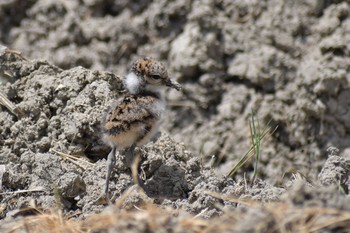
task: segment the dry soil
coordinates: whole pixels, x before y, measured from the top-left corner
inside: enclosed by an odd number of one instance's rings
[[[105,232],[205,232],[348,232],[350,221],[349,185],[350,161],[350,2],[338,0],[269,1],[195,0],[158,1],[62,0],[5,0],[0,3],[0,92],[18,108],[14,113],[0,105],[0,231],[15,230],[19,233],[37,226],[48,229],[44,224],[30,224],[34,217],[43,216],[54,219],[52,224],[64,233],[75,227],[82,231]],[[138,56],[151,56],[166,63],[171,76],[183,85],[182,93],[167,91],[168,111],[157,139],[136,151],[140,158],[138,169],[143,187],[136,186],[121,154],[118,158],[111,181],[111,190],[115,195],[116,205],[108,207],[101,199],[106,169],[106,159],[109,149],[100,139],[100,122],[111,103],[125,92],[121,81],[131,63]],[[269,125],[278,129],[262,143],[257,178],[253,183],[254,160],[249,161],[232,177],[225,176],[251,146],[249,122],[252,111],[257,116],[260,128]],[[66,220],[70,225],[53,224]],[[47,211],[55,212],[48,216],[41,214]],[[74,155],[77,160],[66,155]]]

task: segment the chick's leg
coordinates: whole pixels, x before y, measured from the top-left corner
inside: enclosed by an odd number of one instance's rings
[[[107,170],[105,186],[105,193],[107,197],[109,190],[109,182],[112,170],[115,165],[116,161],[116,147],[113,147],[109,154],[108,153],[107,164]]]
[[[134,158],[134,153],[136,145],[134,144],[130,146],[125,152],[126,163],[129,168],[131,168]]]

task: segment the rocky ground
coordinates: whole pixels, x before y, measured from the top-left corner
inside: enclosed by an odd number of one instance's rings
[[[0,2],[0,93],[16,107],[0,106],[0,231],[65,232],[161,232],[348,232],[350,220],[349,188],[350,158],[350,3],[346,1],[279,1],[179,0],[175,1],[41,0],[8,0]],[[122,79],[132,61],[139,56],[151,56],[166,63],[171,76],[183,85],[183,92],[167,91],[168,111],[158,139],[137,150],[140,159],[138,169],[143,183],[141,188],[136,184],[121,155],[118,159],[112,179],[111,190],[115,194],[116,204],[108,207],[101,199],[106,169],[106,159],[109,149],[100,139],[100,123],[103,115],[114,100],[124,94]],[[272,135],[265,138],[262,144],[257,177],[253,182],[254,160],[249,161],[231,177],[226,176],[251,145],[249,121],[253,111],[261,128],[268,125],[273,129],[278,126]]]

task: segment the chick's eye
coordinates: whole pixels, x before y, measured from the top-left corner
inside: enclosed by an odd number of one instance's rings
[[[151,78],[157,80],[161,78],[160,75],[151,75]]]

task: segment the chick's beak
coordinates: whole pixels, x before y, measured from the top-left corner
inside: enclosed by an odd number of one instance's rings
[[[166,81],[166,86],[168,86],[174,88],[178,91],[180,91],[182,89],[181,85],[177,82],[173,80],[169,79]]]

